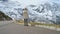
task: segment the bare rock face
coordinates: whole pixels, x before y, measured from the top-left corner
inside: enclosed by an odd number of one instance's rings
[[[12,18],[11,18],[3,13],[3,12],[0,11],[0,20],[12,20]]]

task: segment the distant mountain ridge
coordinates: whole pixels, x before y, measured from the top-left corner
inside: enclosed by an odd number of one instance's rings
[[[56,24],[60,24],[60,4],[54,3],[55,2],[49,3],[51,2],[45,2],[47,3],[36,5],[29,5],[27,6],[29,17],[30,20],[38,22],[43,22]],[[17,19],[21,19],[22,18],[23,20],[23,9],[22,11],[23,8],[20,3],[16,1],[17,2],[7,2],[3,3],[5,2],[0,2],[0,8],[1,6],[0,10],[4,11],[5,13],[6,14],[10,16],[11,18],[15,17]],[[12,16],[13,15],[15,16]]]

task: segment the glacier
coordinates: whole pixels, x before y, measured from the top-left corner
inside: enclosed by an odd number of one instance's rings
[[[60,4],[53,2],[47,2],[43,4],[43,3],[37,5],[31,4],[27,6],[29,18],[31,21],[40,22],[45,22],[49,24],[60,24]],[[20,3],[17,1],[0,1],[0,11],[1,11],[13,19],[14,19],[18,20],[23,19],[23,8],[24,8],[21,3]]]

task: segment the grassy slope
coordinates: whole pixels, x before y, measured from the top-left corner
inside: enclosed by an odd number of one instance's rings
[[[46,24],[34,22],[30,21],[29,25],[30,23],[32,26],[39,25],[49,26],[53,26],[59,28],[60,28],[60,25],[52,24]],[[20,23],[24,23],[24,21],[22,20],[20,20],[16,22]]]

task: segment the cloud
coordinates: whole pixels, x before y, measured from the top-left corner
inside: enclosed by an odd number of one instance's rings
[[[47,0],[11,0],[13,1],[17,1],[21,3],[23,5],[35,4],[38,4],[43,3],[49,1]]]
[[[50,0],[50,2],[52,2],[59,3],[60,5],[60,0]]]
[[[12,1],[16,1],[20,2],[20,3],[25,5],[32,4],[38,4],[48,2],[53,2],[60,3],[60,0],[10,0]]]

